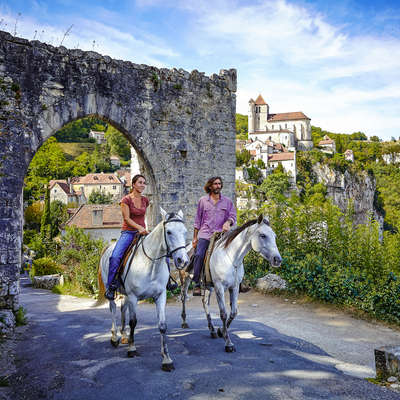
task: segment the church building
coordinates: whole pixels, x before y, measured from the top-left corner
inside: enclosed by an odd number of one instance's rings
[[[253,140],[270,141],[283,144],[289,150],[308,150],[312,149],[313,145],[311,134],[311,119],[306,116],[303,112],[293,112],[273,114],[269,112],[269,106],[260,94],[255,101],[251,98],[249,102],[248,121],[248,137]]]

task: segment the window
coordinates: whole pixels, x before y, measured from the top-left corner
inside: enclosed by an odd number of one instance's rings
[[[285,122],[285,129],[287,129],[287,124]]]
[[[272,123],[272,130],[274,130],[274,125]]]
[[[116,188],[116,186],[113,186],[112,189],[115,190]]]

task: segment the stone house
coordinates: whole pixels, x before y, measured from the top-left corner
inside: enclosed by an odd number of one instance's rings
[[[123,220],[120,205],[103,205],[86,204],[80,206],[76,212],[64,225],[61,232],[63,236],[65,233],[65,226],[74,226],[83,229],[86,234],[90,234],[91,237],[96,239],[100,238],[109,243],[110,242],[118,239],[120,235]]]
[[[49,182],[50,194],[50,201],[59,201],[65,204],[73,203],[82,204],[86,203],[86,200],[81,190],[74,190],[70,180],[52,180]]]
[[[96,131],[90,130],[89,135],[90,138],[94,138],[98,144],[104,144],[107,142],[105,136],[105,132],[101,131]]]
[[[313,143],[311,135],[311,119],[302,112],[296,112],[278,113],[274,114],[269,112],[269,106],[264,100],[260,94],[255,101],[251,98],[249,102],[248,119],[248,138],[257,138],[265,141],[269,140],[275,143],[280,143],[284,145],[289,149],[294,148],[300,150],[309,150],[313,148]]]
[[[335,141],[329,137],[330,136],[325,135],[318,145],[321,149],[322,152],[330,154],[334,154],[336,151]]]
[[[393,164],[400,163],[400,153],[385,153],[387,154],[383,154],[382,157],[383,161],[387,164]]]
[[[354,154],[352,150],[350,149],[348,149],[344,152],[344,156],[345,160],[352,162],[354,162]]]
[[[116,167],[120,167],[121,164],[120,159],[118,156],[114,155],[110,156],[110,162],[112,166]]]
[[[74,190],[82,192],[86,199],[88,199],[91,193],[95,191],[101,192],[107,195],[111,195],[114,202],[119,202],[122,198],[124,194],[124,184],[118,177],[118,176],[112,173],[105,173],[90,173],[83,177],[77,177],[72,179],[72,185]]]
[[[280,153],[273,154],[269,156],[268,161],[267,167],[272,170],[276,169],[281,164],[285,172],[289,174],[292,178],[292,183],[296,182],[297,173],[296,162],[296,152],[286,152]]]

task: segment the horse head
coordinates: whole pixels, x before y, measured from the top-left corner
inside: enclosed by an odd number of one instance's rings
[[[165,243],[167,247],[167,251],[169,255],[173,258],[176,268],[180,270],[187,266],[189,262],[189,258],[187,254],[186,248],[186,240],[187,230],[184,223],[182,209],[177,213],[167,213],[164,209],[160,207],[162,217],[163,221],[164,231],[164,235]]]
[[[256,222],[257,227],[252,235],[251,241],[251,245],[254,250],[262,255],[262,257],[269,261],[272,267],[280,267],[282,259],[276,244],[276,236],[274,232],[270,226],[268,218],[261,215]]]

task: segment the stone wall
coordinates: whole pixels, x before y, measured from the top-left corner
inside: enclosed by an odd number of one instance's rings
[[[22,213],[22,196],[23,180],[32,157],[43,142],[68,122],[90,115],[96,115],[107,121],[125,134],[138,153],[139,161],[149,181],[154,205],[153,223],[159,219],[159,205],[168,211],[183,210],[190,232],[192,227],[197,200],[203,193],[202,187],[209,176],[220,175],[224,178],[224,194],[234,197],[235,151],[235,111],[236,70],[223,70],[209,77],[195,70],[190,73],[180,69],[161,69],[118,60],[92,52],[53,47],[39,42],[16,38],[5,32],[0,32],[0,308],[15,308],[18,302],[18,272],[21,261]]]

